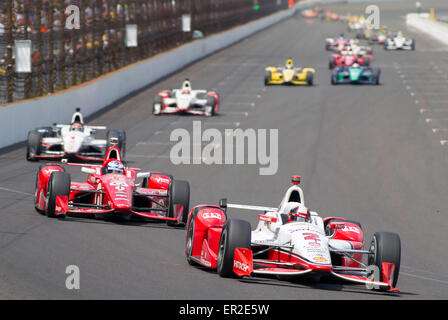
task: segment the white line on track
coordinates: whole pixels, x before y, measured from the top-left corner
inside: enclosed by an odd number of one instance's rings
[[[448,281],[445,281],[437,279],[421,276],[416,276],[418,275],[411,274],[404,272],[400,272],[400,275],[404,275],[407,276],[421,279],[426,280],[437,282],[443,284],[448,285]]]
[[[15,193],[29,196],[33,196],[33,194],[17,190],[7,188],[3,187],[0,187],[0,190],[3,191]]]
[[[448,108],[437,108],[429,109],[421,108],[420,111],[420,113],[433,112],[437,113],[438,112],[448,112]]]
[[[433,128],[432,131],[433,133],[444,132],[448,132],[448,128]]]

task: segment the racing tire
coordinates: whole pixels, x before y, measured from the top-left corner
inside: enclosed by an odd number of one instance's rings
[[[37,161],[36,157],[35,156],[40,154],[41,150],[41,145],[42,137],[41,133],[40,133],[35,130],[28,132],[27,146],[26,153],[26,159],[29,161]]]
[[[185,227],[188,217],[190,197],[190,187],[188,181],[178,180],[172,180],[169,185],[168,189],[169,199],[169,203],[168,208],[167,217],[171,218],[175,217],[175,205],[183,205],[182,213],[182,217],[180,222],[168,220],[166,222],[167,225],[173,227]]]
[[[215,114],[215,107],[217,102],[215,97],[211,96],[207,96],[206,108],[206,112],[206,116],[214,116]],[[210,111],[207,110],[209,107],[210,109]]]
[[[57,217],[60,218],[64,218],[66,214],[61,214],[55,215],[56,200],[56,196],[69,196],[70,192],[70,187],[71,179],[69,173],[63,172],[55,171],[57,172],[52,172],[48,183],[47,190],[47,199],[46,204],[45,213],[48,218],[53,218]]]
[[[313,73],[309,72],[307,72],[306,77],[306,81],[308,86],[312,86],[313,84]]]
[[[153,112],[152,110],[153,115],[160,115],[162,104],[163,102],[163,98],[161,97],[162,96],[156,95],[154,99],[153,106]]]
[[[373,237],[371,242],[370,247],[371,254],[369,254],[367,262],[369,266],[374,265],[378,267],[379,271],[379,281],[383,281],[382,268],[382,263],[385,262],[393,263],[395,265],[393,277],[391,285],[395,287],[398,280],[401,258],[401,241],[399,235],[395,233],[387,232],[376,232]],[[383,288],[380,290],[388,290]]]
[[[34,207],[37,212],[41,214],[45,214],[45,211],[38,208],[37,204],[37,200],[38,186],[39,177],[41,170],[46,166],[44,165],[40,165],[36,174],[35,181],[35,191],[33,196],[34,206]]]
[[[270,85],[269,81],[270,82],[272,78],[272,74],[271,71],[266,71],[264,79],[264,84],[265,86],[269,86]]]
[[[192,259],[192,255],[194,243],[194,232],[196,213],[192,214],[192,215],[188,224],[187,234],[186,245],[186,258],[189,265],[197,265],[197,263]]]
[[[411,46],[411,50],[413,50],[414,52],[415,48],[415,39],[413,39],[412,42]]]
[[[380,69],[376,69],[373,71],[374,83],[375,85],[379,85],[380,83],[380,79],[381,71]]]
[[[335,66],[335,61],[334,57],[331,57],[329,61],[329,69],[332,70]]]
[[[226,223],[222,231],[218,248],[217,265],[217,272],[222,277],[234,277],[235,275],[233,271],[234,254],[235,248],[245,248],[250,249],[251,245],[251,227],[249,222],[237,219],[229,219]]]
[[[124,159],[126,151],[126,134],[124,131],[118,130],[109,130],[107,133],[107,146],[106,144],[107,150],[111,145],[112,147],[111,139],[116,138],[117,138],[118,142],[117,146],[120,151],[122,159],[123,158]]]

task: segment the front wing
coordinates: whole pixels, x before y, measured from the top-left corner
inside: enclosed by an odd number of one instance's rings
[[[369,288],[383,288],[393,292],[401,291],[392,286],[394,269],[394,264],[384,262],[382,266],[382,275],[383,281],[376,281],[367,277],[367,269],[359,268],[340,267],[336,266],[311,263],[299,257],[301,261],[294,263],[283,262],[270,260],[254,259],[252,250],[244,248],[236,248],[234,254],[233,272],[240,277],[250,277],[257,274],[272,275],[295,276],[300,276],[313,273],[326,273],[340,279],[356,283],[364,284]],[[361,253],[367,253],[362,250],[357,250]]]

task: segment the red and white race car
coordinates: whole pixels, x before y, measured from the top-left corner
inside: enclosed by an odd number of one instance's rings
[[[200,205],[193,208],[188,215],[185,255],[190,265],[199,265],[214,269],[223,277],[237,276],[242,277],[260,274],[287,277],[310,275],[327,275],[352,282],[364,284],[370,289],[398,291],[395,287],[398,279],[401,256],[401,243],[398,234],[387,232],[376,232],[367,249],[363,249],[364,245],[364,236],[360,223],[338,217],[321,218],[316,212],[311,212],[305,206],[302,189],[298,186],[301,177],[293,176],[292,181],[293,185],[288,189],[278,208],[229,204],[222,198],[219,206],[209,205]],[[251,232],[250,223],[244,220],[228,219],[226,208],[235,208],[259,211],[257,228]],[[367,256],[366,262],[362,261],[363,256]]]
[[[157,93],[154,99],[153,106],[153,114],[156,115],[167,113],[185,113],[197,115],[213,116],[218,113],[219,105],[219,95],[215,92],[204,90],[192,90],[190,81],[187,78],[183,83],[182,88],[180,89],[165,90]]]
[[[165,220],[169,226],[185,226],[189,208],[190,192],[189,183],[186,181],[176,180],[170,175],[157,172],[142,172],[137,168],[129,168],[124,166],[119,149],[115,147],[109,147],[102,165],[73,164],[67,163],[67,165],[80,166],[82,171],[88,174],[85,182],[73,182],[70,175],[61,164],[48,164],[40,166],[36,176],[34,203],[35,209],[48,217],[56,217],[63,218],[69,214],[84,214],[96,217],[136,217]],[[143,178],[141,183],[136,183],[136,178]]]
[[[344,51],[339,54],[333,54],[330,56],[329,65],[329,69],[332,69],[336,67],[340,67],[351,66],[355,63],[356,63],[362,66],[369,66],[371,61],[372,61],[372,57],[371,55],[363,54],[356,54],[350,51]]]

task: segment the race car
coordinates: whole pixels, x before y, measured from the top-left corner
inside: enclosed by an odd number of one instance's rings
[[[94,137],[98,130],[107,130],[107,128],[103,126],[88,126],[84,124],[83,116],[78,108],[75,112],[72,116],[71,124],[54,124],[53,126],[37,128],[28,133],[26,153],[26,159],[30,161],[36,161],[40,159],[68,159],[71,161],[77,160],[88,161],[103,161],[107,149],[111,146],[117,146],[123,155],[125,154],[126,144],[126,132],[118,130],[108,130],[106,136],[106,139],[98,139]]]
[[[326,38],[325,43],[325,49],[328,51],[333,51],[338,52],[342,51],[345,47],[345,46],[350,44],[350,40],[346,38],[345,38],[344,34],[342,34],[337,38]]]
[[[389,38],[385,41],[384,45],[384,49],[387,50],[415,50],[415,40],[413,39],[405,38],[400,30],[396,35]]]
[[[181,89],[177,89],[165,90],[158,92],[154,99],[153,106],[153,114],[155,115],[175,113],[183,113],[196,115],[213,116],[218,113],[219,105],[219,96],[216,92],[204,90],[192,90],[191,83],[187,78],[183,83]]]
[[[329,61],[329,69],[332,69],[336,67],[351,66],[356,63],[363,66],[369,66],[373,56],[369,55],[360,53],[356,54],[352,51],[344,51],[340,54],[332,54]]]
[[[219,206],[211,205],[200,205],[193,208],[188,216],[185,252],[187,262],[191,265],[201,266],[216,270],[221,277],[250,277],[256,275],[274,275],[284,279],[306,275],[327,276],[366,285],[370,289],[397,291],[396,286],[398,280],[401,258],[401,242],[398,234],[389,232],[376,232],[370,243],[365,243],[362,228],[359,222],[338,217],[321,217],[315,212],[310,211],[305,205],[302,189],[299,186],[300,176],[292,176],[292,185],[286,192],[279,207],[269,207],[229,204],[226,199],[221,199]],[[259,211],[258,225],[252,232],[250,223],[243,220],[228,218],[227,208],[233,208]],[[367,256],[367,261],[361,261]]]
[[[392,33],[388,32],[386,27],[382,27],[378,32],[372,32],[367,38],[369,44],[378,43],[376,44],[384,45],[386,41],[390,38],[391,34]]]
[[[271,66],[265,68],[265,73],[264,84],[267,85],[280,84],[303,85],[313,85],[313,78],[315,73],[315,69],[306,67],[294,67],[293,60],[290,58],[286,61],[285,66],[281,66],[277,67]]]
[[[36,210],[50,218],[63,218],[67,215],[88,216],[99,218],[122,218],[127,219],[136,218],[165,220],[169,226],[185,226],[189,208],[190,194],[190,189],[188,181],[175,180],[171,175],[152,171],[143,172],[139,169],[126,167],[121,157],[120,150],[113,146],[108,149],[102,165],[93,165],[73,163],[64,163],[68,165],[81,167],[81,171],[88,174],[85,182],[72,182],[70,174],[65,171],[64,164],[51,164],[41,165],[36,175],[34,201],[34,206]],[[141,182],[137,183],[136,178],[142,178]]]
[[[380,81],[381,68],[376,68],[361,66],[356,63],[351,66],[339,67],[334,68],[331,77],[331,82],[333,85],[340,84],[345,84],[349,83],[354,84],[372,84],[379,85]]]

